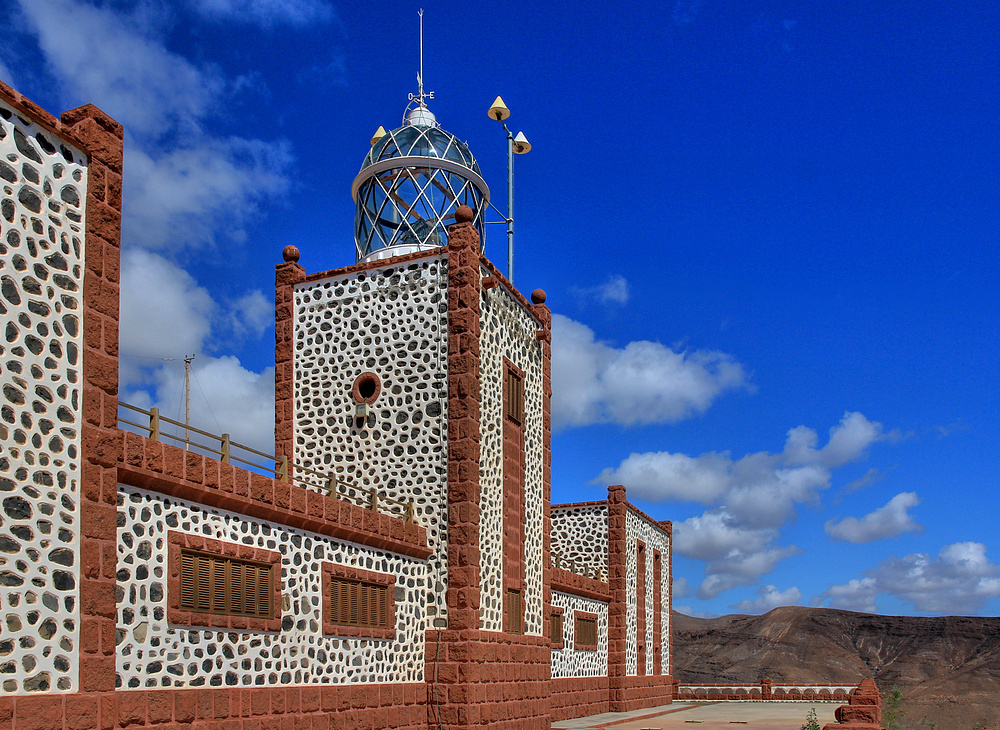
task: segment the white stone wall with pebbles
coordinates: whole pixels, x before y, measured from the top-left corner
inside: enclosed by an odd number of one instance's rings
[[[0,104],[0,320],[3,324],[0,345],[0,638],[0,694],[73,691],[78,687],[78,637],[80,426],[82,294],[87,158],[82,152]]]
[[[125,486],[119,485],[118,527],[117,686],[123,690],[159,687],[271,686],[282,685],[423,682],[426,563],[419,560],[358,545]],[[281,553],[282,630],[278,632],[233,631],[170,626],[167,622],[167,533],[171,530],[200,535],[221,541],[252,546]],[[324,636],[322,632],[322,562],[396,575],[395,638],[391,640]]]
[[[551,674],[552,678],[608,676],[608,604],[602,602],[552,590],[551,595],[552,606],[563,609],[563,649],[552,649]],[[598,615],[598,650],[575,650],[575,610]]]
[[[560,560],[559,567],[582,574],[586,568],[592,573],[599,571],[603,580],[608,580],[608,506],[604,504],[565,507],[554,505],[551,510],[551,549],[554,565],[557,554]]]
[[[295,288],[294,343],[295,420],[294,429],[296,460],[321,472],[331,471],[365,489],[373,487],[392,498],[414,502],[417,523],[425,527],[431,551],[427,601],[428,619],[446,615],[447,559],[447,263],[445,257],[436,256],[403,263],[301,284]],[[356,378],[364,372],[374,372],[381,381],[381,393],[371,407],[371,414],[359,429],[355,421],[352,387]]]
[[[524,391],[524,562],[525,596],[524,604],[525,634],[542,634],[543,481],[542,364],[542,345],[536,340],[537,322],[503,286],[482,291],[480,320],[481,396],[480,520],[481,589],[480,610],[482,631],[503,631],[502,577],[503,525],[503,400],[504,357],[525,372]],[[491,273],[483,268],[480,275],[487,276]]]
[[[662,674],[669,674],[669,643],[670,617],[668,607],[669,590],[671,577],[669,573],[670,557],[669,538],[661,528],[628,509],[626,513],[626,548],[627,608],[626,675],[637,675],[638,653],[635,639],[637,631],[637,539],[645,544],[645,623],[646,665],[645,672],[647,676],[653,673],[654,597],[654,550],[661,552],[661,564],[663,573],[661,581],[661,616]]]

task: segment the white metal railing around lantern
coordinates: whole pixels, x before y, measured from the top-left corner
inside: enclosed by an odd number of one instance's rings
[[[124,418],[119,412],[118,423],[137,429],[155,442],[170,439],[198,452],[204,452],[226,464],[239,464],[252,471],[317,492],[404,520],[415,524],[415,512],[413,503],[389,497],[373,487],[365,488],[331,471],[324,472],[290,461],[286,455],[276,456],[233,441],[228,434],[213,434],[184,423],[161,416],[158,408],[144,409],[119,401],[118,407],[146,416],[147,423],[141,423]],[[183,429],[184,433],[200,436],[209,443],[194,440],[189,436],[173,434],[163,429],[165,425]],[[260,458],[274,465],[259,463]]]

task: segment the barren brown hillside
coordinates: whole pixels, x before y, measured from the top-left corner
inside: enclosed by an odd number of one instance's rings
[[[971,730],[979,723],[980,730],[1000,728],[1000,618],[958,617],[906,617],[877,615],[822,608],[782,607],[761,616],[733,615],[712,619],[700,619],[674,613],[674,655],[675,677],[682,682],[753,682],[766,677],[776,681],[823,682],[856,682],[865,677],[874,677],[883,694],[895,683],[904,690],[905,728],[929,728],[935,721],[939,730]]]

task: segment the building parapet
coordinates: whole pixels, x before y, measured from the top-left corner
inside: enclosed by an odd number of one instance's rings
[[[309,531],[421,559],[427,559],[430,555],[425,528],[327,495],[256,473],[130,432],[119,431],[123,440],[122,459],[118,465],[118,480],[125,484]]]
[[[763,680],[758,683],[747,684],[729,683],[682,683],[677,685],[675,699],[687,701],[698,700],[721,701],[779,701],[844,702],[855,687],[854,684],[808,683],[775,683],[770,680]]]
[[[610,587],[607,582],[568,571],[554,566],[551,570],[551,586],[552,590],[563,592],[595,600],[606,602],[610,602]]]

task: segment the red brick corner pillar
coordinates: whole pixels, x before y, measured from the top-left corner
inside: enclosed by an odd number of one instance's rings
[[[455,214],[457,222],[448,228],[448,449],[448,585],[447,589],[448,627],[453,630],[478,630],[480,601],[479,513],[480,495],[480,269],[479,264],[480,242],[478,231],[471,222],[471,209],[461,205]]]
[[[672,531],[673,523],[669,520],[659,521],[660,527],[665,530],[668,536],[668,550],[665,557],[666,576],[668,597],[666,609],[668,618],[669,633],[665,642],[667,646],[667,660],[666,665],[669,670],[662,673],[673,677],[673,669],[674,645],[673,640],[674,634],[673,630],[674,626],[672,611],[673,585],[672,559],[674,552],[674,547]]]
[[[849,694],[849,703],[838,707],[835,711],[836,723],[831,723],[824,726],[824,730],[879,730],[881,726],[881,696],[873,679],[867,677]]]
[[[62,113],[60,121],[89,155],[86,208],[85,267],[83,287],[83,332],[82,399],[83,411],[81,480],[80,690],[84,692],[115,690],[116,613],[117,465],[122,449],[117,423],[118,393],[119,307],[123,126],[91,104]]]
[[[461,206],[456,211],[456,223],[448,227],[447,264],[448,288],[448,464],[447,487],[448,528],[447,541],[447,628],[429,628],[426,633],[425,672],[428,726],[457,730],[479,725],[484,648],[479,644],[480,574],[479,536],[480,502],[480,241],[469,207]]]
[[[284,262],[276,266],[275,287],[275,455],[287,456],[289,461],[294,461],[294,287],[305,278],[305,269],[298,264],[299,252],[295,246],[289,245],[283,251]]]
[[[772,680],[766,678],[761,680],[761,694],[763,700],[772,700],[772,687],[773,683]]]
[[[551,603],[551,398],[552,394],[551,381],[551,330],[552,314],[546,303],[547,296],[543,290],[539,289],[533,292],[531,296],[532,305],[531,310],[542,326],[536,335],[541,344],[542,354],[542,415],[543,485],[543,596],[543,637],[550,637]]]
[[[608,632],[608,660],[610,712],[626,711],[626,660],[627,626],[626,518],[627,508],[625,487],[621,485],[608,487],[608,561],[610,594]]]

